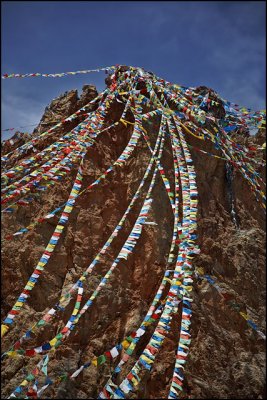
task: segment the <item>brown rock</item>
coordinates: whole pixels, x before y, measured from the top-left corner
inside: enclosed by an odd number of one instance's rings
[[[265,217],[248,184],[239,173],[234,172],[233,189],[239,226],[236,227],[231,216],[227,192],[225,161],[198,152],[192,148],[192,156],[195,166],[199,196],[198,227],[198,243],[202,252],[194,260],[194,266],[203,268],[204,272],[218,277],[218,283],[230,300],[234,299],[263,332],[265,317]],[[159,177],[154,192],[151,218],[158,226],[144,226],[141,241],[127,261],[120,264],[92,306],[81,318],[78,327],[55,353],[51,353],[48,370],[52,380],[64,373],[74,372],[80,365],[110,349],[138,326],[144,317],[166,268],[166,259],[171,241],[173,218],[164,187]],[[193,295],[192,340],[185,372],[184,390],[180,398],[202,399],[215,398],[236,398],[241,399],[264,398],[265,366],[264,341],[229,304],[207,282],[195,280]],[[91,262],[111,234],[134,194],[145,171],[149,156],[146,146],[140,142],[134,155],[120,168],[116,168],[102,183],[79,198],[60,242],[23,311],[17,319],[15,326],[4,338],[2,351],[5,351],[51,307],[56,303],[64,290],[74,283]],[[2,251],[2,273],[3,317],[10,310],[39,259],[52,234],[57,221],[56,216],[34,230],[11,241],[4,241]],[[137,392],[131,398],[167,398],[173,370],[178,334],[178,315],[173,322],[172,329],[157,357],[151,374],[146,374]],[[126,146],[133,128],[119,125],[101,136],[86,158],[84,188],[92,182],[113,163]],[[9,234],[39,218],[66,201],[77,168],[59,184],[44,192],[40,198],[26,209],[5,216],[2,221],[4,235]],[[73,381],[68,380],[45,391],[46,398],[96,398],[116,364],[109,361],[98,369],[92,365]],[[36,136],[89,102],[97,93],[93,85],[85,85],[80,100],[76,90],[70,91],[52,101],[34,132]],[[96,267],[85,285],[84,304],[93,292],[117,255],[139,212],[140,201],[126,220],[125,229],[115,240],[108,253]],[[17,359],[3,359],[2,395],[5,399],[25,377],[24,366],[29,374],[37,360],[24,357]],[[46,326],[31,341],[31,345],[36,346],[51,338],[63,327],[71,313],[75,302],[74,297],[66,309],[59,326],[56,319]],[[117,121],[121,116],[122,104],[113,102],[106,121]],[[173,185],[171,150],[165,149],[163,157],[163,164]],[[200,145],[197,139],[186,134],[187,143],[215,153],[210,141]],[[245,138],[237,133],[237,139],[245,144],[263,141],[263,137]],[[154,142],[158,126],[155,122],[148,127],[148,134]],[[56,132],[51,141],[77,124],[73,122]],[[214,116],[223,116],[222,104],[211,109]],[[136,355],[140,355],[150,336],[144,336]],[[49,139],[38,145],[40,149],[49,144]],[[216,93],[209,89],[212,98],[217,99]],[[134,362],[135,356],[129,362],[127,372]],[[199,93],[203,93],[208,89],[200,86]],[[130,112],[126,119],[131,120]]]

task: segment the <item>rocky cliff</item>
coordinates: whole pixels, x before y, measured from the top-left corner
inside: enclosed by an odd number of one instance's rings
[[[263,399],[265,395],[265,339],[249,326],[247,319],[253,320],[262,333],[265,329],[265,214],[244,176],[223,158],[216,158],[209,154],[223,156],[210,140],[202,140],[184,131],[195,169],[198,194],[197,241],[200,251],[193,259],[193,276],[191,332],[190,350],[184,369],[183,391],[178,395],[182,398],[201,399],[214,398]],[[81,318],[76,328],[59,347],[49,352],[48,376],[53,382],[39,398],[97,398],[117,364],[111,358],[97,368],[93,363],[74,379],[69,378],[80,366],[111,349],[140,326],[153,299],[164,274],[172,238],[173,215],[166,190],[158,173],[153,191],[153,201],[148,220],[155,223],[144,225],[141,236],[128,260],[122,260],[87,312]],[[120,168],[116,168],[99,184],[87,191],[78,198],[60,240],[29,298],[12,327],[2,339],[2,352],[7,352],[17,340],[39,320],[79,278],[111,235],[135,193],[145,172],[151,155],[144,140],[139,140],[132,154]],[[12,213],[2,213],[2,320],[7,316],[37,264],[60,218],[56,215],[40,223],[26,233],[13,237],[13,233],[35,221],[41,219],[53,209],[67,201],[78,169],[78,162],[74,162],[68,173],[46,190],[42,191],[32,188],[35,200],[17,207]],[[80,99],[74,90],[54,99],[46,109],[38,127],[33,132],[34,148],[21,153],[10,154],[7,165],[10,170],[20,162],[45,149],[84,120],[90,111],[95,114],[100,101],[85,106],[99,95],[93,86],[87,85]],[[104,120],[96,123],[97,127],[106,128],[116,120],[120,123],[103,131],[88,150],[84,160],[82,189],[91,184],[113,164],[124,150],[133,132],[133,115],[127,110],[124,120],[129,122],[120,121],[126,100],[125,94],[118,94],[117,98],[110,100]],[[142,379],[135,391],[128,394],[128,398],[168,398],[173,373],[179,330],[180,315],[176,314],[151,370],[143,372]],[[123,228],[84,284],[84,300],[88,299],[109,269],[132,229],[145,197],[146,184],[140,197],[127,217]],[[36,366],[43,356],[29,357],[24,354],[2,358],[2,397],[6,399]],[[63,312],[59,310],[58,317],[42,326],[18,348],[26,349],[40,346],[58,334],[68,320],[75,305],[76,294]],[[264,142],[265,132],[262,128],[254,138],[242,130],[237,130],[231,137],[235,142],[247,147],[257,147],[252,156],[259,161],[256,171],[265,180],[264,151],[259,148]],[[155,328],[153,323],[137,345],[136,350],[114,379],[115,384],[119,384],[141,354]],[[162,156],[162,164],[171,186],[175,186],[170,142],[166,142]],[[154,146],[160,123],[159,117],[145,125],[150,142]],[[65,122],[50,135],[38,139],[41,134],[84,106],[76,119]],[[215,119],[225,118],[223,104],[218,104],[208,111]],[[142,80],[137,87],[145,97],[150,98]],[[220,290],[203,278],[205,274],[213,278]],[[196,93],[205,96],[208,88],[196,88]],[[38,388],[45,384],[46,377],[40,374]],[[116,79],[109,77],[106,81],[108,87],[113,86]],[[32,396],[30,389],[34,384],[27,382],[28,398]],[[24,398],[27,391],[14,395],[19,398]],[[5,155],[10,149],[3,147],[2,151]],[[210,99],[217,97],[209,90]],[[143,105],[144,112],[150,110]]]

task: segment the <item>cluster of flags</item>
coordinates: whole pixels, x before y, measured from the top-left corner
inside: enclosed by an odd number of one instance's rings
[[[139,186],[122,217],[106,242],[77,281],[42,318],[23,334],[3,356],[8,357],[34,357],[45,355],[36,367],[13,392],[10,397],[20,396],[26,387],[40,397],[48,387],[65,379],[74,379],[91,365],[97,367],[121,355],[121,359],[98,396],[102,399],[117,398],[127,398],[130,392],[134,392],[142,380],[143,371],[151,371],[159,351],[168,335],[173,320],[178,321],[178,312],[181,311],[175,361],[168,397],[175,400],[183,389],[184,371],[191,341],[190,328],[192,314],[191,297],[193,278],[192,258],[200,252],[197,243],[197,196],[196,175],[185,134],[192,135],[202,141],[210,140],[223,156],[217,156],[199,149],[200,152],[232,162],[240,171],[264,204],[265,198],[261,179],[252,165],[254,152],[258,150],[237,145],[231,138],[231,132],[241,126],[259,126],[265,116],[264,112],[255,113],[224,101],[211,99],[208,94],[201,96],[195,89],[171,84],[140,68],[130,67],[126,70],[118,66],[101,69],[111,73],[111,85],[88,104],[99,102],[97,110],[87,114],[85,120],[41,151],[34,148],[40,138],[51,138],[51,133],[68,121],[74,120],[86,110],[87,105],[42,134],[2,157],[3,166],[2,183],[2,203],[5,207],[4,212],[11,212],[34,201],[35,191],[47,189],[68,174],[78,162],[79,167],[67,202],[31,224],[6,238],[10,239],[28,232],[39,223],[44,222],[63,209],[56,227],[43,254],[16,302],[5,318],[1,330],[2,337],[7,334],[26,302],[50,259],[69,220],[69,216],[78,200],[87,190],[92,189],[117,168],[122,168],[132,156],[138,157],[138,145],[142,140],[150,157]],[[100,292],[104,290],[114,271],[122,261],[126,262],[142,239],[142,232],[145,225],[158,226],[153,221],[147,222],[153,201],[153,196],[157,175],[167,194],[173,214],[173,225],[172,236],[166,269],[158,289],[142,323],[121,342],[109,350],[85,363],[73,372],[58,377],[54,380],[47,376],[48,351],[57,349],[78,326],[80,318],[93,304]],[[91,184],[83,189],[83,176],[84,160],[90,147],[94,145],[102,133],[120,124],[131,130],[129,142],[115,162]],[[86,302],[82,305],[85,281],[118,235],[123,235],[124,223],[147,186],[142,206],[130,232],[112,264]],[[22,345],[41,327],[59,317],[58,310],[64,311],[76,292],[76,299],[72,312],[64,326],[51,340],[25,350]],[[106,126],[107,113],[115,100],[124,105],[123,111],[118,121]],[[172,177],[165,172],[162,154],[168,142],[171,146],[173,160]],[[137,361],[120,383],[114,379],[132,356]],[[146,333],[148,327],[157,323],[138,358],[134,351]],[[209,113],[210,108],[222,105],[226,108],[224,119],[218,120]],[[150,130],[143,127],[156,121],[160,123],[153,149]],[[36,76],[64,76],[73,73],[6,75],[1,78]],[[10,168],[10,156],[19,158],[29,152],[34,153]],[[38,378],[41,370],[45,377],[42,388],[38,389]],[[88,73],[94,70],[86,70],[75,73]],[[252,327],[253,322],[246,318]]]

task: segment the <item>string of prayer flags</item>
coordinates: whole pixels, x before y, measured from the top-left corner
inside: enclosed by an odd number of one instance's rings
[[[119,158],[115,163],[114,166],[117,164],[122,166],[122,162],[126,160],[130,155],[132,151],[136,145],[139,137],[141,135],[137,133],[139,132],[135,132],[130,141],[127,148],[125,150],[121,156],[123,158]],[[10,236],[10,235],[5,238],[9,240],[12,236],[14,236],[19,235],[27,232],[35,227],[37,223],[45,221],[45,219],[53,217],[55,213],[65,206],[66,203],[63,205],[39,220],[35,223],[31,224],[27,227],[22,229],[14,234]],[[105,178],[107,173],[111,172],[113,169],[113,167],[110,167],[105,173],[100,176],[100,178],[90,185],[80,193],[80,195],[84,193],[87,189],[91,188],[94,185],[100,182],[101,179]],[[118,124],[118,122],[117,122],[104,129],[97,133],[99,134],[105,131]],[[10,206],[6,209],[1,211],[13,212],[14,207],[13,205]],[[122,115],[126,112],[128,105],[127,103],[123,114]],[[88,147],[89,146],[95,143],[93,142],[88,144]]]
[[[140,326],[136,331],[132,342],[126,351],[127,355],[132,355],[135,348],[143,335],[145,334],[148,327],[153,320],[158,320],[162,312],[163,306],[166,302],[161,300],[162,295],[165,289],[167,282],[170,280],[167,278],[172,271],[166,271],[160,285],[149,309]],[[113,384],[112,380],[113,376],[112,376],[100,393],[99,396],[103,396],[100,398],[106,398],[106,391],[109,391],[110,384]],[[135,386],[139,383],[134,377],[133,373],[131,372],[127,376],[131,379],[131,383]],[[121,371],[120,367],[126,363],[122,359],[115,369],[114,374]],[[116,348],[115,352],[115,356],[118,356],[120,354]],[[161,301],[162,304],[158,305]]]
[[[3,200],[0,202],[3,204],[15,199],[18,196],[27,194],[30,190],[45,190],[49,180],[51,186],[51,179],[55,182],[60,180],[59,177],[65,175],[67,171],[70,171],[70,167],[79,160],[82,148],[80,144],[80,150],[74,149],[71,154],[65,157],[53,158],[52,162],[48,162],[44,164],[38,169],[23,178],[15,184],[9,185],[3,192]],[[15,204],[19,203],[20,200],[16,201]],[[45,181],[41,186],[41,183],[43,180]],[[12,190],[7,191],[8,188]],[[75,142],[75,148],[77,143]]]
[[[141,222],[146,220],[148,211],[147,207],[151,202],[150,195],[155,183],[155,178],[156,174],[154,170],[154,172],[146,197],[144,204],[136,221],[132,230],[114,262],[108,271],[105,275],[101,280],[98,286],[89,299],[84,305],[79,313],[73,321],[68,320],[68,323],[71,323],[70,326],[65,325],[61,333],[65,335],[65,331],[63,332],[64,329],[68,329],[73,330],[78,322],[80,318],[87,310],[92,304],[94,300],[102,289],[106,284],[115,268],[116,268],[122,258],[127,259],[128,255],[132,252],[140,236],[142,229]],[[146,179],[148,175],[147,170],[139,187],[139,191],[143,186]],[[151,165],[151,160],[149,165]]]
[[[171,189],[169,181],[166,177],[165,172],[161,164],[157,158],[154,158],[158,169],[164,184],[166,188],[167,193],[169,197],[171,205],[175,204],[174,203],[173,196],[173,192],[172,194]],[[153,152],[150,145],[149,140],[147,136],[143,131],[145,130],[143,128],[142,130],[142,134],[144,138],[151,153],[152,155],[153,153]],[[165,125],[164,122],[162,125],[162,130],[164,134]]]
[[[82,159],[68,200],[59,220],[59,221],[49,242],[35,269],[13,307],[3,322],[4,325],[9,326],[13,324],[15,317],[19,314],[21,309],[25,304],[31,292],[43,271],[45,266],[48,262],[61,236],[70,214],[72,210],[75,203],[75,200],[81,188],[83,175],[82,174],[84,152],[82,155]]]
[[[108,66],[110,67],[104,67],[95,69],[87,70],[83,70],[71,72],[53,73],[47,74],[38,73],[18,74],[4,74],[2,75],[2,79],[14,78],[18,78],[37,77],[51,77],[55,78],[62,77],[70,75],[85,74],[94,72],[107,71],[111,71],[115,69],[117,67],[113,66]]]
[[[156,355],[163,342],[165,336],[169,329],[169,325],[171,320],[170,312],[176,313],[178,308],[178,302],[171,296],[175,296],[175,293],[177,293],[177,289],[173,286],[176,282],[177,276],[175,273],[171,287],[171,288],[168,294],[168,299],[165,305],[164,310],[160,319],[157,327],[149,343],[146,347],[139,359],[135,365],[130,372],[131,376],[128,374],[126,378],[122,382],[120,386],[119,384],[119,389],[123,392],[127,394],[130,390],[133,390],[133,385],[131,385],[131,378],[133,375],[133,371],[141,364],[145,369],[150,370],[153,363]],[[177,187],[177,178],[176,181],[176,192],[178,192]],[[174,239],[176,239],[176,236],[174,232]],[[130,386],[128,385],[130,381]],[[177,208],[177,201],[176,206]]]
[[[93,117],[88,116],[88,118],[70,131],[57,141],[53,143],[41,151],[37,153],[29,158],[22,161],[16,166],[8,170],[4,170],[4,173],[2,175],[2,179],[6,179],[10,182],[12,182],[13,178],[18,176],[29,172],[31,168],[38,166],[45,161],[50,160],[50,158],[56,155],[61,153],[65,154],[69,147],[76,138],[77,134],[85,140],[86,136],[82,137],[89,132],[87,130],[92,124],[91,120]],[[28,151],[31,145],[33,149],[35,143],[38,139],[32,139],[32,144],[28,142],[19,149],[16,149],[15,152],[19,150],[23,153],[26,147]],[[50,132],[46,132],[49,133],[54,130],[51,128]],[[45,131],[42,135],[46,134]],[[10,153],[6,155],[7,157]],[[14,152],[12,155],[14,156]]]
[[[93,269],[99,261],[99,257],[104,254],[107,249],[111,244],[113,240],[118,234],[118,233],[126,219],[134,204],[140,195],[142,189],[149,174],[153,163],[152,157],[146,171],[143,179],[138,189],[128,207],[124,215],[121,219],[118,225],[106,243],[91,263],[87,269],[79,279],[80,280],[84,280]],[[61,298],[58,304],[54,308],[50,309],[44,318],[37,323],[37,326],[40,326],[41,322],[43,323],[48,322],[51,318],[51,316],[55,314],[56,308],[62,308],[64,302],[64,309],[69,302],[72,294],[78,286],[79,281],[78,280],[74,286],[63,296]],[[163,147],[163,136],[161,143],[161,133],[158,138],[155,146],[154,153],[158,152],[158,148],[160,145],[159,152],[159,156],[160,158],[162,153]],[[27,332],[28,336],[34,327],[35,329],[36,324]],[[22,343],[23,339],[27,337],[27,335],[25,335],[20,339],[20,343]],[[147,204],[143,209],[145,209],[147,215]],[[140,216],[142,213],[142,219],[144,216],[141,210]],[[133,234],[136,235],[136,232]]]
[[[64,123],[75,120],[78,117],[83,116],[81,115],[87,115],[87,118],[72,130],[63,137],[63,141],[65,139],[74,132],[75,134],[80,131],[87,135],[87,131],[83,128],[88,128],[88,123],[90,120],[90,129],[99,129],[95,123],[97,121],[103,121],[107,111],[109,102],[111,95],[108,88],[102,92],[95,98],[71,115],[59,122],[48,130],[39,135],[38,138],[34,138],[9,153],[5,154],[1,159],[3,163],[9,160],[8,156],[12,154],[12,156],[16,155],[23,154],[30,149],[34,150],[34,146],[38,141],[41,138],[48,135],[53,132],[57,128],[62,126]],[[100,101],[98,108],[95,112],[90,111],[85,114],[82,113],[85,111],[86,107],[90,106],[99,101]],[[33,159],[35,158],[29,158],[28,163]],[[49,147],[43,151],[48,151]],[[19,168],[20,164],[19,165],[17,168]]]
[[[178,256],[177,269],[179,272],[179,278],[182,272],[184,276],[181,288],[183,292],[183,303],[181,325],[180,333],[176,356],[175,365],[168,398],[178,398],[178,390],[182,391],[182,387],[183,375],[181,370],[186,361],[186,358],[188,354],[188,346],[190,343],[190,336],[189,332],[190,320],[192,312],[190,308],[190,299],[189,294],[192,288],[191,265],[191,259],[189,258],[189,254],[197,253],[194,243],[195,236],[190,233],[186,244],[183,240],[180,244],[180,252]],[[181,178],[182,186],[182,192],[185,188],[184,183],[189,184],[189,191],[196,188],[195,183],[195,176],[193,166],[190,165],[191,159],[184,137],[181,131],[179,133],[180,147],[177,140],[173,135],[173,140],[176,145],[177,152],[177,156],[179,160],[179,165],[184,165],[187,179],[184,181],[183,177]],[[195,209],[195,203],[191,203],[193,198],[189,197],[189,214],[194,224]],[[174,134],[174,129],[170,122],[169,126],[170,132]],[[188,242],[193,246],[192,250],[190,252],[187,246]],[[187,257],[185,258],[182,252],[184,252],[187,247]],[[183,160],[181,150],[182,148],[185,157]],[[194,191],[194,199],[196,194]],[[185,208],[185,215],[187,212]]]
[[[96,297],[109,278],[112,272],[115,268],[119,262],[121,258],[127,258],[128,254],[132,252],[134,248],[136,243],[140,236],[142,228],[141,222],[146,220],[148,213],[148,209],[151,202],[150,195],[155,183],[155,175],[156,177],[155,169],[153,176],[147,195],[145,202],[137,219],[133,229],[112,266],[105,276],[101,281],[97,288],[83,307],[79,314],[76,312],[75,317],[71,316],[65,327],[61,330],[60,335],[57,339],[61,340],[69,334],[74,328],[83,313],[92,305],[93,301]],[[150,172],[153,163],[153,159],[151,158],[149,165],[142,181],[137,192],[133,198],[132,202],[134,202],[138,196]],[[49,343],[41,347],[41,351],[46,351],[50,349],[53,345],[57,343],[56,341],[51,344],[51,340]],[[156,152],[160,144],[162,149],[164,143],[159,139],[161,139],[161,135],[159,135],[155,147]],[[88,267],[87,273],[92,269],[92,265]],[[85,276],[79,279],[85,279]],[[38,352],[38,351],[35,347],[35,351]]]
[[[98,397],[102,399],[117,398],[127,398],[140,384],[142,370],[151,371],[157,356],[171,329],[171,321],[180,315],[176,348],[175,363],[168,398],[175,399],[183,389],[184,372],[191,341],[190,328],[192,315],[191,294],[193,288],[192,265],[193,257],[200,251],[196,243],[198,194],[194,167],[189,148],[194,148],[201,153],[226,161],[239,171],[249,184],[261,206],[265,208],[265,185],[256,169],[261,163],[258,157],[264,146],[241,146],[233,140],[233,133],[244,128],[248,130],[264,126],[265,111],[256,112],[222,100],[217,94],[213,96],[210,91],[200,95],[196,88],[172,84],[141,68],[127,67],[122,69],[118,66],[105,68],[106,73],[110,72],[111,84],[96,98],[71,116],[58,123],[42,134],[3,156],[2,195],[3,212],[11,212],[34,201],[39,191],[43,191],[61,179],[74,168],[74,164],[81,161],[68,201],[6,239],[21,235],[54,216],[64,208],[56,228],[39,262],[14,306],[5,319],[1,328],[2,337],[8,332],[15,318],[20,312],[57,245],[78,197],[97,185],[117,167],[123,168],[143,138],[151,156],[138,188],[119,222],[108,239],[75,283],[67,286],[55,305],[51,308],[3,355],[12,358],[21,356],[36,357],[57,349],[77,327],[81,317],[94,303],[100,292],[104,290],[114,271],[123,259],[125,263],[141,241],[143,226],[157,223],[147,222],[151,208],[157,174],[161,177],[173,211],[173,222],[172,237],[164,275],[143,321],[133,332],[110,349],[79,366],[75,371],[62,373],[54,379],[48,378],[48,353],[9,397],[40,397],[50,385],[79,377],[83,370],[91,365],[98,367],[110,360],[120,358],[116,367]],[[119,125],[131,129],[131,137],[125,148],[114,163],[93,182],[82,190],[82,162],[88,149],[95,143],[100,133]],[[125,222],[136,203],[142,197],[141,208],[131,230],[108,270],[83,306],[84,282],[106,253],[116,237],[124,232]],[[36,334],[37,330],[57,318],[64,322],[63,328],[57,320],[57,334],[48,341],[36,347],[23,349],[22,344]],[[39,139],[44,137],[52,139],[52,133],[66,122],[74,120],[81,115],[86,117],[73,129],[39,152]],[[220,153],[220,157],[187,143],[186,134],[202,140],[203,145],[208,139]],[[237,303],[229,300],[229,306],[236,310],[262,338],[267,338]],[[162,159],[167,137],[171,147],[173,163],[167,177]],[[14,74],[1,76],[5,78],[34,76],[57,77],[94,71],[87,70],[57,74]],[[121,103],[122,113],[116,122],[106,125],[110,119],[108,113],[113,102]],[[134,365],[118,385],[114,381],[132,356],[137,358]],[[145,128],[155,123],[160,125],[153,139]],[[145,336],[147,344],[138,357],[134,351]],[[222,106],[225,112],[223,118],[218,119],[212,110]],[[97,110],[86,114],[86,106],[97,103]],[[204,276],[219,292],[220,288],[213,278]],[[71,312],[67,307],[73,297],[76,292],[76,300]],[[38,383],[39,373],[44,375],[46,382]],[[134,120],[127,114],[128,110],[132,113]],[[16,157],[21,161],[14,164]]]
[[[13,237],[11,236],[15,236],[20,235],[29,231],[33,229],[38,224],[45,221],[47,219],[54,217],[55,214],[59,211],[65,206],[67,205],[67,202],[66,202],[52,211],[51,211],[46,215],[40,219],[24,228],[23,228],[11,235],[6,236],[7,241]],[[97,184],[100,183],[101,179],[105,178],[107,174],[113,170],[113,167],[109,167],[99,178],[82,191],[79,193],[77,197],[79,197],[86,191]],[[102,130],[98,133],[101,133],[108,129],[112,126],[109,126],[109,127]],[[87,147],[92,146],[94,142],[87,144]],[[129,147],[132,151],[134,147],[132,146],[133,142]],[[2,210],[2,212],[7,211],[12,205],[7,208],[8,209]],[[74,159],[75,163],[78,160]],[[128,153],[129,157],[130,153]],[[118,165],[120,165],[119,162]],[[113,124],[114,125],[117,123]],[[136,139],[135,137],[134,140]]]
[[[188,277],[188,273],[187,275],[184,279],[184,281],[185,285],[183,285],[184,289],[186,289],[188,290],[187,284],[193,279],[189,278]],[[181,158],[181,153],[177,152],[179,153],[176,154],[179,159],[180,163],[181,161],[180,156]],[[181,354],[179,354],[180,349],[178,352],[178,357],[177,355],[178,361],[181,357]],[[182,183],[182,192],[183,190],[183,177],[181,181]],[[183,323],[184,312],[182,315],[182,325]],[[169,125],[170,130],[171,132],[172,127],[173,126]],[[191,161],[190,155],[188,159],[188,161]],[[189,312],[188,308],[187,311],[186,315],[186,317]],[[175,140],[172,136],[172,140],[174,141]],[[185,361],[186,360],[182,360],[183,364]],[[179,147],[176,147],[176,149],[179,149]],[[178,259],[179,261],[179,257],[178,255]],[[194,187],[196,186],[191,185]],[[186,155],[186,150],[185,153]],[[170,293],[172,293],[171,291]],[[188,156],[188,153],[187,154]],[[179,264],[178,265],[179,267]]]
[[[220,287],[213,278],[209,275],[204,273],[204,270],[202,273],[201,269],[197,269],[197,274],[203,279],[204,279],[210,283],[219,292],[226,303],[228,305],[233,309],[239,313],[246,321],[250,327],[254,330],[265,340],[266,340],[266,336],[260,329],[249,317],[247,313],[240,311],[243,307],[239,304],[232,300],[228,300],[228,297],[226,293]]]
[[[41,371],[46,377],[46,383],[44,384],[50,383],[50,379],[47,376],[48,371],[47,368],[48,368],[49,356],[45,355],[40,361],[37,365],[33,372],[27,375],[25,379],[21,382],[19,386],[16,387],[9,397],[10,398],[19,398],[15,395],[18,394],[22,394],[26,387],[34,381],[34,385],[32,386],[36,386],[37,379]],[[43,393],[42,392],[41,390],[39,394]]]
[[[12,155],[13,157],[22,154],[26,153],[29,149],[33,149],[35,144],[42,138],[48,135],[58,128],[62,126],[64,123],[75,120],[76,118],[81,116],[85,110],[86,107],[95,103],[102,98],[106,91],[104,91],[80,109],[71,115],[59,122],[48,130],[39,135],[38,138],[34,138],[12,151],[4,155],[1,159],[3,163],[7,162],[10,158],[8,156]],[[86,126],[86,124],[90,118],[90,111],[84,115],[87,115],[87,119],[86,119],[76,127],[64,136],[65,140],[72,132],[77,132],[77,129],[81,129]]]
[[[123,339],[121,343],[118,344],[98,357],[94,357],[91,361],[88,361],[81,366],[70,375],[70,379],[76,378],[84,369],[89,367],[92,364],[97,367],[101,365],[107,361],[110,357],[115,358],[119,355],[122,348],[127,349],[130,347],[136,337],[140,340],[140,337],[144,335],[145,330],[140,328],[138,330],[134,331],[128,336]],[[41,370],[47,375],[47,371],[48,355],[46,355],[33,372],[36,377],[36,370],[42,366]],[[161,307],[160,305],[159,307],[149,319],[144,327],[145,329],[158,319]],[[46,383],[42,388],[42,393],[50,386],[54,383],[50,380],[49,384]],[[137,341],[133,344],[136,345]]]

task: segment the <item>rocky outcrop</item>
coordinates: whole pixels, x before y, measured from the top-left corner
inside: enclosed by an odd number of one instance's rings
[[[97,92],[95,86],[91,85],[84,85],[82,89],[82,93],[80,99],[78,96],[78,91],[74,90],[68,91],[56,98],[47,106],[38,126],[33,130],[33,136],[37,136],[46,131],[60,121],[65,118],[72,114],[76,111],[84,106],[96,97],[98,93]],[[74,121],[70,121],[68,126],[64,126],[64,131],[67,131],[71,129],[84,119],[81,115],[78,120]],[[93,106],[89,106],[86,111],[93,111],[94,107]],[[58,132],[62,134],[62,129]]]
[[[66,121],[60,126],[53,131],[53,135],[40,139],[36,140],[34,147],[32,146],[22,154],[13,156],[12,153],[8,155],[9,159],[8,164],[10,167],[15,163],[24,158],[31,155],[33,151],[37,152],[41,151],[46,147],[55,141],[63,134],[70,131],[72,129],[85,119],[88,113],[94,111],[97,106],[97,102],[94,104],[87,104],[97,97],[98,93],[94,85],[83,85],[82,92],[80,98],[79,98],[77,90],[68,91],[56,98],[45,108],[44,113],[38,125],[31,134],[23,134],[18,132],[9,139],[2,143],[1,150],[1,155],[4,155],[15,150],[16,148],[21,146],[34,137],[38,138],[39,135],[45,132],[83,107],[85,107],[85,111],[80,113],[74,120]]]
[[[11,152],[17,148],[21,146],[31,139],[32,135],[28,133],[24,133],[19,131],[16,131],[14,135],[9,139],[5,140],[1,143],[1,155]]]
[[[225,161],[196,151],[195,147],[217,155],[211,142],[201,141],[185,133],[195,166],[199,197],[198,220],[198,243],[202,252],[194,258],[194,267],[218,278],[217,282],[226,296],[221,296],[215,288],[196,275],[193,293],[192,341],[185,371],[184,390],[180,398],[205,399],[211,398],[264,399],[265,342],[230,305],[233,299],[264,332],[265,319],[265,216],[244,178],[236,170],[232,171],[231,187],[238,224],[234,222],[228,195],[229,187]],[[158,225],[144,227],[141,240],[127,262],[122,262],[96,300],[94,306],[84,315],[75,331],[56,352],[51,353],[48,369],[49,375],[55,377],[72,372],[95,355],[99,355],[111,348],[139,326],[151,302],[165,270],[172,232],[173,216],[163,184],[158,176],[150,219]],[[11,333],[6,336],[1,347],[5,352],[16,339],[56,303],[61,293],[79,277],[111,234],[134,194],[145,171],[149,156],[146,145],[140,141],[133,155],[122,168],[118,168],[100,185],[82,195],[72,213],[59,245]],[[56,225],[57,216],[22,236],[2,244],[2,319],[9,311],[38,261]],[[101,134],[96,145],[89,149],[84,166],[84,186],[89,185],[114,162],[125,147],[132,131],[132,126],[119,125]],[[167,398],[174,365],[177,340],[177,321],[175,320],[150,374],[145,375],[139,389],[131,398]],[[33,217],[38,219],[67,199],[77,168],[74,168],[63,181],[42,194],[36,202],[27,207],[21,207],[15,214],[5,215],[2,222],[5,235],[29,224]],[[96,398],[111,373],[113,363],[110,361],[97,369],[93,364],[74,381],[66,380],[47,389],[45,398]],[[68,92],[52,101],[32,135],[37,136],[90,101],[97,94],[93,85],[85,85],[80,100],[75,90]],[[140,201],[127,219],[125,229],[117,238],[107,254],[94,271],[85,286],[86,300],[94,290],[118,253],[140,210]],[[35,359],[21,357],[13,359],[4,359],[2,374],[2,395],[5,399],[31,370],[36,363]],[[37,345],[53,337],[59,329],[54,322],[46,325],[36,336],[28,342],[26,347]],[[118,121],[123,110],[120,102],[113,102],[106,121]],[[263,143],[264,137],[262,132],[255,137],[243,137],[237,131],[235,140],[243,144]],[[166,149],[163,155],[163,163],[171,183],[173,182],[170,150]],[[156,124],[147,127],[149,137],[155,141]],[[212,115],[223,115],[222,105],[210,110]],[[63,127],[53,137],[68,131],[77,121]],[[63,318],[65,323],[74,305],[72,300]],[[145,335],[138,348],[139,355],[149,336]],[[134,357],[128,363],[128,371],[135,361]],[[260,151],[256,156],[262,160],[264,156]],[[110,86],[113,80],[109,77],[106,82]],[[263,166],[257,169],[264,176]],[[200,87],[199,92],[205,91],[206,87]]]

